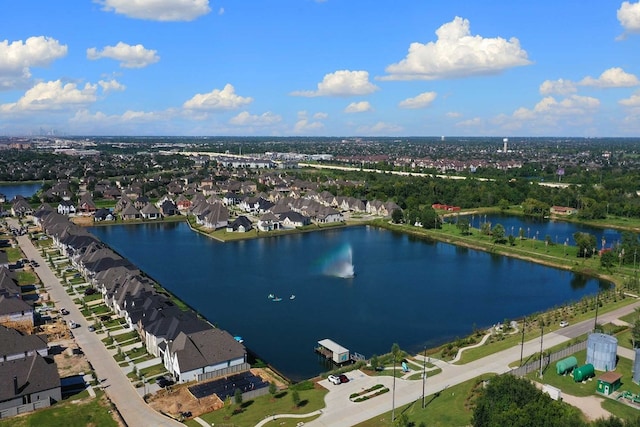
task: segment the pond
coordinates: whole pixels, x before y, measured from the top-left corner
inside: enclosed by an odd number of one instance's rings
[[[20,195],[26,198],[30,198],[32,196],[42,187],[42,183],[12,183],[10,184],[6,183],[0,184],[0,194],[5,195],[7,202],[11,201],[16,195]]]
[[[487,327],[504,320],[518,318],[591,295],[609,286],[606,282],[523,261],[422,239],[377,228],[361,226],[227,243],[220,243],[191,231],[186,223],[167,223],[97,227],[90,229],[94,234],[216,325],[244,338],[246,346],[291,379],[299,380],[315,376],[328,368],[313,351],[318,340],[329,338],[349,349],[367,356],[386,353],[395,342],[409,352],[417,352],[472,333],[475,327]]]

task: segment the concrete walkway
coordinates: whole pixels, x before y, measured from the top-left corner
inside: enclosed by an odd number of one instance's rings
[[[30,240],[28,235],[16,236],[20,247],[28,259],[35,259],[40,265],[34,269],[57,307],[66,307],[70,313],[67,317],[79,323],[80,327],[72,331],[77,343],[82,349],[93,367],[98,378],[105,379],[102,386],[110,400],[115,404],[128,426],[182,426],[183,424],[159,414],[147,405],[138,394],[136,390],[96,334],[88,331],[89,324],[71,298],[66,292],[58,279]]]
[[[363,402],[355,403],[350,401],[349,395],[371,387],[380,383],[392,390],[394,378],[382,376],[371,377],[360,371],[353,371],[347,374],[350,378],[351,382],[336,386],[323,379],[319,384],[330,390],[325,399],[325,406],[320,417],[315,420],[305,423],[305,427],[348,427],[372,419],[392,410],[393,404],[397,408],[422,398],[422,381],[412,381],[399,378],[395,379],[395,392],[386,393]],[[488,373],[504,374],[510,370],[509,364],[520,359],[521,347],[518,345],[466,364],[456,365],[430,358],[431,363],[442,369],[442,373],[426,379],[425,395],[431,395],[437,392],[443,392],[449,387],[478,377]],[[543,335],[544,349],[565,343],[576,337],[591,331],[594,323],[592,319]],[[635,307],[640,307],[640,301],[599,316],[598,323],[605,324],[634,311]],[[522,350],[525,358],[540,351],[540,338],[525,342]],[[567,399],[568,403],[574,402],[581,409],[590,404],[599,404],[597,397],[589,401],[574,399]],[[585,413],[590,417],[599,412],[596,408]],[[627,358],[629,350],[618,347],[619,351]]]

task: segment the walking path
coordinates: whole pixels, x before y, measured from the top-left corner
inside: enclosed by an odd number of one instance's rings
[[[305,423],[305,427],[348,427],[379,416],[391,410],[394,404],[397,408],[422,398],[422,381],[414,381],[396,378],[395,383],[395,392],[387,393],[357,404],[349,400],[349,395],[380,383],[392,389],[393,385],[393,377],[371,377],[360,371],[348,372],[351,382],[335,387],[326,380],[319,382],[330,391],[325,398],[325,406],[319,418]],[[518,345],[466,364],[456,365],[435,359],[428,360],[443,371],[439,374],[426,379],[425,395],[441,392],[452,386],[478,377],[483,374],[491,373],[502,374],[510,370],[509,364],[520,358],[521,347]],[[543,340],[546,349],[566,342],[591,330],[593,326],[593,320],[587,320],[544,335]],[[582,409],[587,417],[594,418],[604,416],[608,413],[600,408],[600,398],[593,396],[586,399],[569,395],[566,401]],[[635,307],[640,307],[640,301],[599,316],[599,323],[605,324],[634,311]],[[522,350],[525,358],[539,351],[541,339],[537,338],[524,343]],[[618,346],[619,354],[628,357],[632,351]],[[416,359],[424,358],[419,354]]]

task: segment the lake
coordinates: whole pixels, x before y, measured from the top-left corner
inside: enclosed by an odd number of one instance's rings
[[[16,183],[14,184],[0,184],[0,193],[5,195],[7,202],[11,201],[16,195],[20,195],[26,198],[30,198],[32,196],[42,187],[42,183]]]
[[[544,241],[547,235],[550,237],[552,243],[563,244],[568,238],[568,245],[575,245],[573,234],[577,231],[589,233],[595,236],[598,249],[602,248],[602,239],[605,238],[605,247],[611,247],[622,240],[620,231],[612,229],[591,227],[586,225],[573,223],[559,220],[537,220],[530,217],[507,215],[492,214],[494,215],[466,215],[470,222],[475,229],[480,228],[485,221],[490,223],[492,227],[499,223],[503,225],[507,236],[512,234],[518,238],[520,228],[522,228],[524,237],[540,241]],[[455,222],[456,216],[448,218],[449,222]]]
[[[288,377],[296,381],[312,377],[328,369],[313,351],[318,340],[329,338],[349,349],[367,356],[386,353],[395,342],[408,352],[417,352],[472,333],[474,327],[488,327],[504,320],[518,318],[591,295],[609,286],[606,282],[523,261],[414,237],[368,226],[353,227],[226,243],[220,243],[191,231],[186,223],[92,227],[90,231],[216,325],[245,339],[245,345]],[[355,273],[353,278],[336,277],[343,274],[350,252]],[[283,299],[277,302],[270,295]]]

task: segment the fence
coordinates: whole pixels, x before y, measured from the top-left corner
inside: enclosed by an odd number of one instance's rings
[[[545,371],[550,363],[563,359],[579,351],[585,350],[587,347],[587,341],[582,341],[559,351],[546,355],[542,359],[542,368],[540,358],[536,360],[517,368],[515,368],[508,372],[510,374],[521,377],[526,375],[531,372],[539,370]]]
[[[197,381],[204,381],[234,374],[244,372],[249,370],[251,366],[247,363],[243,363],[241,364],[232,366],[214,371],[203,373],[197,375]]]
[[[42,400],[9,408],[0,411],[0,419],[11,417],[16,415],[25,413],[50,406],[50,398]]]

